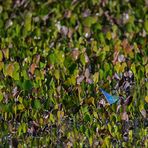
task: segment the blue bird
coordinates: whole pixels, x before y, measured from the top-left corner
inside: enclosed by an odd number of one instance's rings
[[[119,99],[119,97],[115,96],[113,96],[108,93],[102,89],[100,88],[101,91],[110,105],[116,103]]]

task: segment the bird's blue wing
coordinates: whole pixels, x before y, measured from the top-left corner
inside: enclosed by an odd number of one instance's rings
[[[119,99],[119,97],[115,96],[113,96],[108,93],[102,89],[100,89],[103,94],[110,105],[116,103]]]

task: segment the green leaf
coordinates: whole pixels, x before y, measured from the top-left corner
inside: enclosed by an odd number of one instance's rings
[[[102,80],[104,76],[104,73],[102,69],[100,69],[99,72],[99,76],[100,80]]]
[[[52,123],[56,122],[55,121],[55,119],[52,113],[50,113],[50,117],[49,118]]]
[[[105,43],[105,38],[103,33],[99,33],[98,37],[99,41],[103,44]]]
[[[22,125],[22,129],[23,133],[26,133],[27,131],[27,127],[26,123],[23,122]]]
[[[87,112],[87,114],[85,114],[84,119],[85,122],[90,122],[91,120],[90,116]]]
[[[32,87],[32,82],[29,80],[24,80],[23,84],[22,85],[23,89],[26,90],[31,90],[33,86]]]
[[[49,58],[51,63],[51,64],[55,64],[57,59],[56,60],[56,56],[54,53],[50,54]]]
[[[39,100],[37,99],[36,98],[33,102],[33,108],[38,110],[41,109],[41,104]]]
[[[85,56],[86,55],[82,54],[81,53],[80,60],[83,65],[83,67],[86,63]]]
[[[1,18],[0,21],[0,29],[4,27],[4,22]]]

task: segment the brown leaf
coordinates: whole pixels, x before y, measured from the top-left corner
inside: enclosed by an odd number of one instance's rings
[[[38,54],[39,55],[35,55],[33,59],[33,64],[34,62],[37,66],[39,64],[40,60],[40,55]]]
[[[68,31],[67,37],[68,36],[70,38],[71,38],[74,32],[74,29],[73,28],[69,28]]]
[[[128,44],[128,40],[126,39],[125,38],[122,42],[122,46],[124,50],[126,48]]]
[[[35,71],[36,65],[34,62],[33,65],[32,63],[29,70],[32,75],[33,75]]]
[[[124,39],[122,43],[122,46],[126,54],[127,53],[128,53],[132,51],[133,47],[129,44],[127,39]]]
[[[14,69],[14,64],[12,63],[8,65],[7,64],[6,72],[7,70],[7,75],[11,76],[12,77]]]
[[[6,59],[10,58],[9,57],[9,49],[7,48],[3,48],[5,49],[2,49],[3,54]]]
[[[66,10],[68,11],[65,11],[64,17],[66,18],[70,18],[72,13],[71,10]]]
[[[113,65],[114,64],[115,65],[118,60],[119,51],[116,50],[114,53]]]

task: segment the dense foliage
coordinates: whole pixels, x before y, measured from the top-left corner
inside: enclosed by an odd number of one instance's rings
[[[142,147],[148,147],[148,115],[148,93],[147,95],[148,84],[148,0],[122,0],[0,0],[0,128],[0,140],[1,146],[28,147],[95,147],[131,147],[135,146]],[[116,103],[109,106],[99,89],[104,89],[111,94],[115,94],[124,98],[132,98],[129,103]]]

